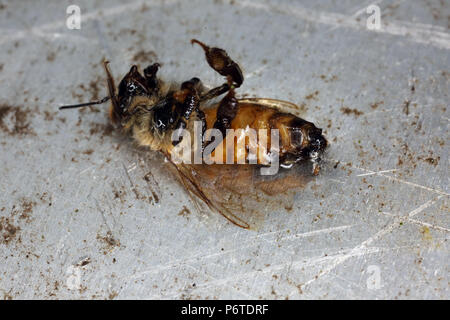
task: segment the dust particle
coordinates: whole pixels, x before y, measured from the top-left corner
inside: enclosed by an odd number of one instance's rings
[[[20,230],[20,228],[16,226],[13,225],[7,217],[0,217],[0,243],[8,244],[12,240],[14,239],[16,235],[18,230]]]
[[[97,235],[97,239],[102,241],[106,246],[104,249],[103,253],[105,254],[108,252],[106,251],[111,251],[115,248],[113,247],[118,247],[120,246],[120,242],[114,238],[111,231],[107,231],[106,235],[105,236]]]
[[[409,100],[405,100],[403,106],[403,112],[407,115],[409,115],[409,108],[410,102]]]
[[[158,195],[152,190],[151,191],[153,197],[153,201],[154,199],[155,203],[159,203],[160,200]]]
[[[55,113],[53,113],[48,111],[44,111],[44,119],[47,121],[53,121]]]
[[[3,127],[4,125],[3,120],[7,114],[11,111],[12,107],[11,106],[3,105],[1,106],[0,107],[0,127]]]
[[[91,94],[92,98],[92,100],[98,100],[99,98],[99,90],[100,90],[98,86],[99,81],[98,80],[96,81],[91,81],[89,85],[89,90]]]
[[[18,217],[21,219],[29,219],[31,213],[32,213],[34,205],[36,204],[35,202],[25,199],[23,199],[21,203],[22,209],[21,215]]]
[[[380,106],[378,105],[384,104],[384,101],[377,101],[379,102],[375,102],[370,105],[370,106],[372,109],[376,109]]]
[[[432,238],[431,234],[430,233],[430,229],[426,226],[424,226],[421,230],[420,232],[422,233],[422,239],[425,240],[431,240]]]
[[[10,135],[23,135],[34,134],[34,131],[30,128],[30,124],[27,117],[30,112],[30,110],[19,107],[6,105],[0,105],[0,129],[6,133]],[[4,121],[9,118],[10,121]]]
[[[354,114],[356,116],[364,115],[362,114],[364,113],[356,109],[352,109],[347,107],[343,107],[342,109],[341,107],[341,110],[344,114],[349,115]]]
[[[331,75],[333,76],[327,77],[327,76],[322,74],[321,76],[320,74],[320,77],[323,81],[327,83],[333,81],[337,80],[339,78],[335,75]]]
[[[82,152],[82,153],[86,155],[90,155],[95,151],[92,149],[88,149]]]
[[[316,99],[318,94],[319,94],[319,92],[317,89],[316,91],[306,96],[305,95],[305,99],[309,100],[314,99]]]
[[[90,131],[89,131],[91,135],[99,134],[99,133],[103,136],[111,136],[111,135],[114,130],[114,126],[110,123],[105,124],[103,123],[92,123],[91,126]]]
[[[111,300],[112,300],[119,295],[118,294],[116,291],[114,291],[110,293],[108,298]]]
[[[77,266],[83,267],[91,263],[91,259],[88,257],[85,258],[81,261],[77,263]]]
[[[423,160],[430,164],[435,166],[439,163],[440,157],[435,158],[429,157]]]
[[[46,59],[48,60],[46,61],[52,62],[54,61],[56,57],[56,53],[54,52],[49,52],[47,55]]]
[[[185,206],[184,205],[182,209],[178,214],[179,216],[188,217],[191,213],[189,209]]]

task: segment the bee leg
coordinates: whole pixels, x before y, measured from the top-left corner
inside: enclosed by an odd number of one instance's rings
[[[202,88],[202,83],[200,79],[196,77],[182,83],[181,86],[181,90],[189,90],[191,94],[196,94],[198,90]]]
[[[207,126],[205,113],[201,110],[199,109],[198,108],[197,113],[199,119],[202,123],[202,137],[206,136],[205,135],[204,136]]]
[[[231,122],[236,116],[238,110],[239,104],[238,106],[238,101],[235,96],[233,87],[231,88],[226,96],[220,101],[219,106],[217,112],[216,121],[214,124],[214,128],[220,130],[224,139],[226,135],[226,130],[231,128]]]
[[[200,97],[201,102],[202,101],[206,101],[214,98],[221,95],[226,92],[229,91],[230,87],[228,83],[224,83],[224,84],[218,87],[214,88],[210,90],[205,94]]]
[[[157,72],[160,67],[160,64],[156,63],[153,64],[149,66],[144,69],[144,76],[146,80],[147,86],[147,87],[150,91],[155,89],[158,85],[158,80],[156,77]]]
[[[193,112],[196,111],[198,116],[202,122],[202,134],[206,129],[206,121],[204,113],[199,109],[200,105],[200,101],[199,96],[197,90],[201,88],[202,84],[199,78],[193,78],[189,80],[182,83],[180,90],[174,93],[174,98],[176,101],[176,113],[179,117],[179,119],[175,130],[181,130],[186,128],[186,124],[189,120]],[[181,142],[181,138],[176,144],[177,143]]]
[[[221,75],[226,77],[228,82],[218,87],[211,90],[200,98],[202,101],[206,100],[211,99],[228,91],[232,87],[236,88],[240,87],[244,79],[240,68],[237,63],[232,60],[228,55],[225,50],[215,47],[211,48],[198,40],[192,38],[191,43],[193,44],[195,43],[201,46],[205,53],[206,59],[209,65],[217,72]]]
[[[181,90],[174,93],[174,97],[178,103],[177,111],[184,119],[188,120],[193,112],[199,109],[200,102],[198,92],[197,94],[197,89],[202,85],[200,79],[196,78],[191,78],[193,79],[183,82],[181,86]]]

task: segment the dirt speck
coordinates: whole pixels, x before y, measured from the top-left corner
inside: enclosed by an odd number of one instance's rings
[[[429,157],[424,159],[424,161],[430,164],[436,166],[439,162],[440,158],[439,156],[435,158]]]
[[[119,202],[125,203],[126,201],[126,196],[127,194],[124,187],[121,188],[124,190],[118,190],[114,189],[113,191],[114,199],[118,199],[121,201]]]
[[[44,111],[44,119],[47,121],[53,121],[54,119],[54,117],[56,113],[54,112]]]
[[[319,93],[319,92],[317,89],[316,91],[306,96],[305,95],[305,99],[309,100],[314,99],[315,101],[317,97]]]
[[[323,81],[327,83],[333,81],[337,80],[339,78],[335,75],[329,76],[327,78],[327,76],[323,74],[321,75],[320,76],[320,77]]]
[[[114,130],[114,126],[110,123],[104,124],[106,123],[92,123],[91,126],[89,133],[92,135],[100,134],[103,136],[111,136],[111,135]]]
[[[409,115],[409,111],[410,101],[407,99],[406,99],[403,104],[403,112],[406,114],[404,115]]]
[[[432,240],[432,237],[430,233],[430,229],[426,226],[422,227],[422,228],[420,232],[422,233],[422,239],[425,240]]]
[[[54,61],[56,57],[56,53],[54,52],[49,52],[46,57],[47,61],[52,62]]]
[[[26,135],[31,134],[35,135],[34,131],[30,128],[30,123],[28,120],[28,115],[32,111],[16,106],[4,105],[0,105],[0,129],[4,132],[10,135],[18,135],[22,136]]]
[[[30,214],[32,213],[34,205],[36,205],[36,202],[29,200],[24,198],[24,199],[21,200],[21,207],[19,219],[26,219],[28,223],[30,219]]]
[[[182,209],[178,214],[179,216],[188,217],[191,213],[189,209],[185,206],[184,205]]]
[[[158,194],[155,190],[155,189],[159,190],[159,186],[158,183],[153,176],[151,172],[149,172],[142,178],[146,181],[152,195],[152,197],[149,197],[152,204],[157,203],[159,203],[160,199],[159,195]]]
[[[342,107],[341,109],[341,113],[342,112],[347,115],[351,115],[352,114],[356,116],[357,117],[364,114],[363,112],[356,109],[352,109],[347,107]]]
[[[381,104],[384,104],[384,101],[378,101],[373,103],[369,106],[373,109],[377,109]]]
[[[119,240],[115,239],[111,231],[107,231],[106,235],[103,235],[97,234],[97,240],[100,240],[104,245],[103,252],[105,255],[109,252],[113,250],[115,247],[119,247],[121,245],[120,244]]]
[[[76,264],[76,266],[81,267],[83,267],[91,263],[91,259],[88,257],[86,257]]]
[[[155,191],[151,190],[152,196],[155,203],[159,203],[160,200],[158,195],[157,195]]]
[[[92,149],[88,149],[82,152],[82,153],[86,155],[90,155],[95,151]]]
[[[118,292],[114,291],[113,291],[109,294],[108,298],[111,300],[112,300],[118,296]]]
[[[93,81],[92,80],[89,84],[89,90],[91,94],[92,98],[92,100],[98,100],[99,98],[99,91],[100,93],[99,83],[100,79],[97,80]]]
[[[7,217],[0,217],[0,243],[7,244],[8,244],[16,237],[17,233],[20,229],[18,226],[13,225],[9,218]]]

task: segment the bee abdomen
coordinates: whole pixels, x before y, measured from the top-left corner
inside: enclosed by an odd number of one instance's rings
[[[272,143],[270,130],[278,129],[279,144],[278,142],[280,164],[288,164],[297,162],[310,158],[312,152],[316,152],[320,153],[326,146],[326,141],[321,133],[321,129],[317,128],[314,124],[291,114],[283,112],[278,109],[255,103],[240,103],[238,111],[231,124],[231,129],[236,130],[250,128],[256,130],[264,129],[268,130],[267,135],[267,145],[265,146],[260,144],[261,140],[259,136],[258,147],[266,152],[270,152]],[[205,112],[207,119],[208,128],[211,128],[215,120],[217,109],[206,109]],[[266,164],[266,158],[258,151],[258,164]]]

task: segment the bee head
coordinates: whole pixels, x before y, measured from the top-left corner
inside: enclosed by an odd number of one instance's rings
[[[136,65],[133,65],[130,70],[119,83],[117,96],[116,101],[112,103],[111,114],[112,120],[120,122],[126,118],[130,115],[130,106],[133,99],[138,96],[148,96],[150,92],[149,91],[146,86],[146,81],[144,77],[140,74]]]
[[[111,115],[114,121],[122,122],[122,120],[127,119],[130,115],[131,110],[130,107],[135,97],[151,97],[155,92],[158,86],[158,79],[156,78],[156,74],[160,66],[157,62],[144,69],[144,75],[143,77],[139,71],[137,66],[133,65],[130,70],[119,83],[117,99],[115,104],[113,103]]]
[[[117,95],[113,78],[108,67],[108,61],[103,62],[107,78],[109,96],[106,97],[98,101],[73,105],[62,106],[58,109],[63,109],[83,107],[92,105],[101,104],[109,100],[111,100],[112,105],[110,110],[110,114],[113,122],[123,123],[131,114],[130,107],[135,97],[151,97],[157,90],[159,83],[156,74],[160,66],[157,62],[144,69],[144,76],[141,75],[136,65],[133,65],[130,70],[119,83]]]

